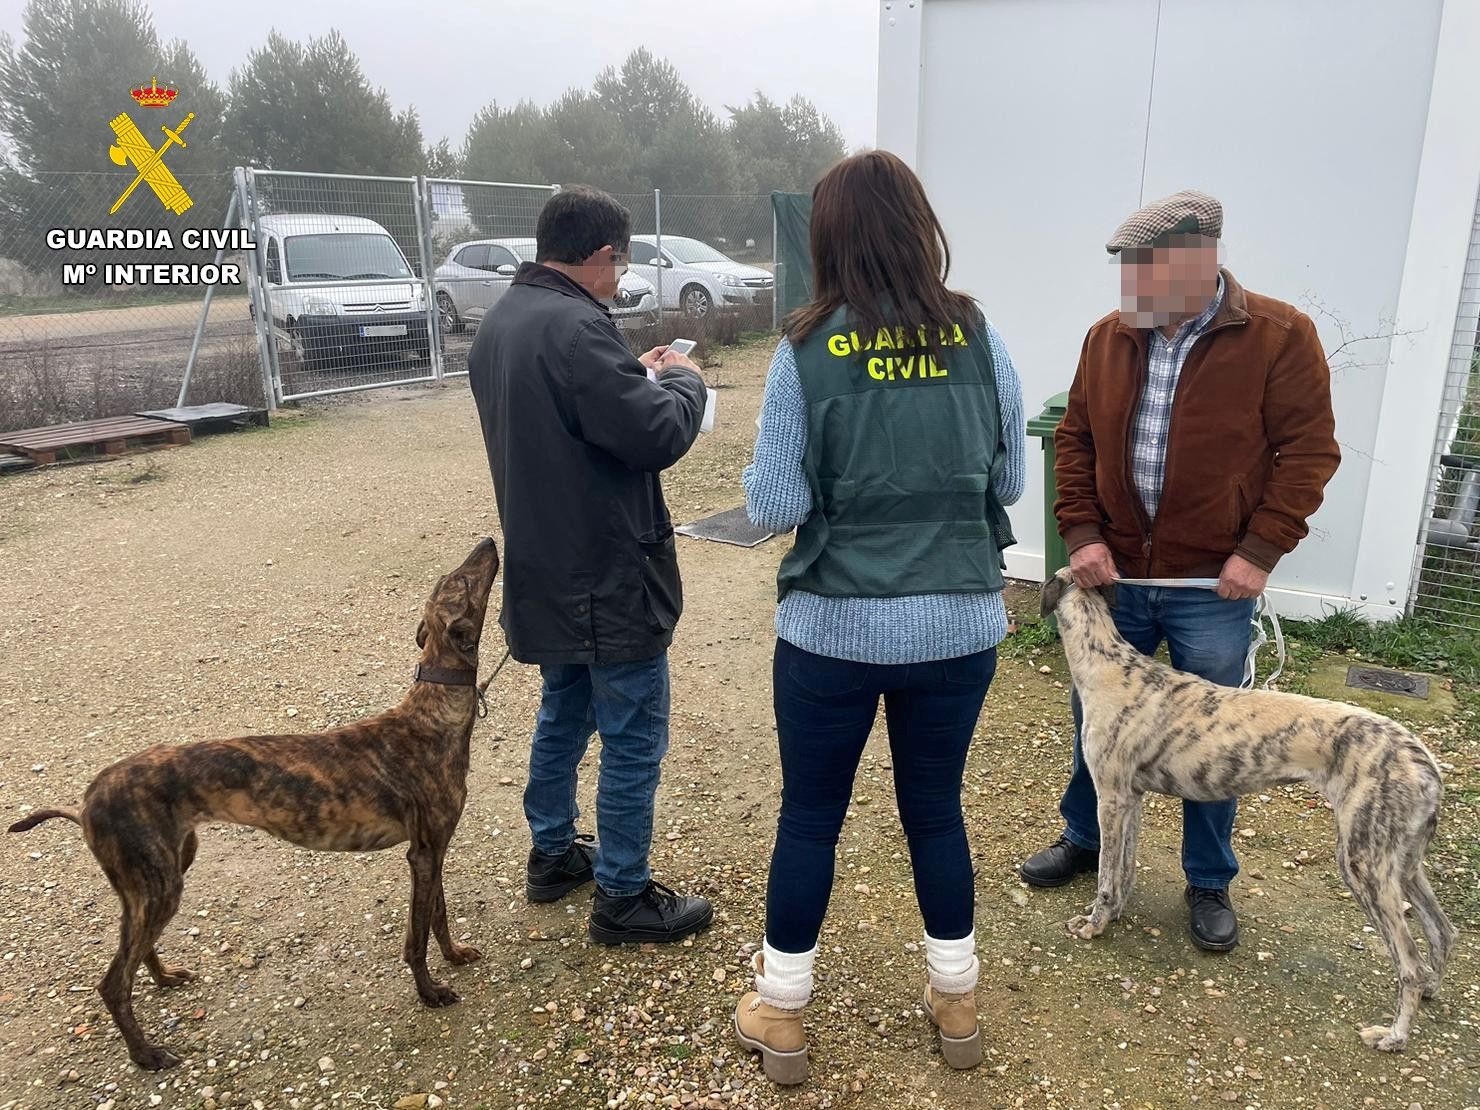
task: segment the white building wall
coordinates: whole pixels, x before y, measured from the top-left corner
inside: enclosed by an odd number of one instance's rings
[[[1031,416],[1045,399],[1069,386],[1086,328],[1118,303],[1117,273],[1102,243],[1140,202],[1183,188],[1201,188],[1224,201],[1227,264],[1249,288],[1293,302],[1313,315],[1329,352],[1352,336],[1411,334],[1353,344],[1335,357],[1334,391],[1344,462],[1308,539],[1276,572],[1285,610],[1311,610],[1366,594],[1375,607],[1396,612],[1405,597],[1419,513],[1389,515],[1407,529],[1407,565],[1399,565],[1391,536],[1361,589],[1354,588],[1377,466],[1385,494],[1422,502],[1480,167],[1480,136],[1472,106],[1480,101],[1480,5],[1460,0],[1241,0],[882,0],[879,145],[899,153],[918,168],[951,238],[954,285],[977,294],[1014,354]],[[1013,517],[1021,545],[1008,556],[1012,574],[1035,579],[1042,570],[1041,465],[1032,442],[1033,478]],[[1402,373],[1407,393],[1427,406],[1416,419],[1409,402],[1406,437],[1380,428],[1391,373]],[[1444,109],[1469,97],[1471,126],[1431,120],[1431,89]],[[1423,308],[1399,320],[1403,289],[1428,272]],[[1442,332],[1444,357],[1414,363],[1420,332]],[[1444,242],[1412,250],[1416,216],[1431,237],[1444,225]]]

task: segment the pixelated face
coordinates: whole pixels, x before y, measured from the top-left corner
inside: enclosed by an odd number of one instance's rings
[[[1216,295],[1220,254],[1218,240],[1196,235],[1172,236],[1165,245],[1121,250],[1115,257],[1120,269],[1122,323],[1134,328],[1162,327],[1198,315]]]
[[[627,272],[629,253],[627,249],[619,250],[611,246],[603,246],[583,263],[581,283],[599,300],[609,301],[617,295],[621,277]]]

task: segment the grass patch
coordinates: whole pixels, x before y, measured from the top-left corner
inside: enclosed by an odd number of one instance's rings
[[[1057,634],[1053,625],[1047,621],[1036,621],[1022,624],[999,645],[999,655],[1013,659],[1023,659],[1039,651],[1055,646],[1057,642]]]
[[[678,1060],[686,1060],[693,1056],[693,1049],[691,1045],[687,1044],[673,1044],[668,1046],[667,1050],[667,1054],[671,1059]]]
[[[1450,627],[1410,615],[1390,621],[1366,622],[1353,610],[1336,610],[1317,620],[1282,620],[1282,624],[1294,661],[1307,663],[1322,654],[1351,653],[1367,661],[1397,668],[1446,673],[1465,684],[1480,684],[1480,632]]]

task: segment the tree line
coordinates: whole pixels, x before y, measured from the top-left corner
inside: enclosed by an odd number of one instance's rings
[[[597,76],[589,89],[572,88],[551,105],[489,103],[476,113],[462,142],[427,143],[414,105],[399,108],[367,78],[356,55],[339,31],[299,42],[275,30],[218,86],[185,42],[160,40],[149,7],[138,0],[30,0],[20,37],[0,36],[0,256],[35,262],[36,237],[52,226],[153,226],[161,210],[132,202],[108,219],[119,175],[109,161],[110,118],[128,110],[158,147],[155,113],[134,104],[128,90],[155,75],[180,89],[179,109],[158,114],[173,128],[187,110],[196,114],[183,138],[189,149],[164,159],[197,202],[192,223],[213,223],[225,211],[232,165],[344,174],[447,177],[560,184],[583,182],[617,193],[740,194],[808,190],[825,169],[847,152],[837,125],[801,96],[780,102],[760,93],[720,115],[698,101],[673,65],[642,48]],[[335,210],[371,215],[365,198],[328,189],[321,202]],[[475,224],[489,223],[469,200]]]

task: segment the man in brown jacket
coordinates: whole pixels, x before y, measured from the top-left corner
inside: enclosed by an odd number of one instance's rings
[[[1173,666],[1226,686],[1241,684],[1250,645],[1254,605],[1278,560],[1298,545],[1339,462],[1326,361],[1312,320],[1292,306],[1245,290],[1218,261],[1222,206],[1206,194],[1185,191],[1152,203],[1130,216],[1106,245],[1120,262],[1122,309],[1095,323],[1086,337],[1063,420],[1056,433],[1056,515],[1077,584],[1088,588],[1126,578],[1214,578],[1218,589],[1119,586],[1115,616],[1118,629],[1138,650],[1151,655],[1165,640]],[[1183,858],[1192,940],[1205,950],[1228,951],[1238,944],[1238,925],[1227,890],[1239,867],[1230,841],[1238,799],[1217,803],[1184,802]],[[1067,827],[1058,842],[1024,862],[1021,876],[1033,886],[1057,887],[1098,866],[1097,798],[1077,739],[1081,716],[1076,696],[1073,774],[1060,806]]]

